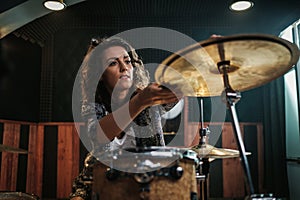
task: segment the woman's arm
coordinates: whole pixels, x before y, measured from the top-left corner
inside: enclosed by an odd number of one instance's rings
[[[177,102],[180,97],[176,96],[173,92],[168,89],[161,87],[156,83],[151,84],[143,90],[138,90],[136,95],[128,102],[115,111],[107,115],[99,120],[100,128],[99,132],[97,132],[101,134],[99,136],[104,135],[110,140],[111,140],[120,135],[120,134],[133,120],[140,113],[146,108],[150,106],[162,104],[167,104]],[[99,139],[104,140],[100,137]]]

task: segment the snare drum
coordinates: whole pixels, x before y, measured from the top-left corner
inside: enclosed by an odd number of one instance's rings
[[[94,200],[101,200],[105,199],[110,200],[117,200],[121,199],[126,200],[138,200],[142,199],[157,200],[172,200],[177,199],[184,200],[197,199],[196,167],[199,163],[196,152],[186,149],[159,147],[148,147],[141,149],[134,149],[120,150],[102,155],[100,162],[95,165],[93,171],[93,188],[92,195]]]

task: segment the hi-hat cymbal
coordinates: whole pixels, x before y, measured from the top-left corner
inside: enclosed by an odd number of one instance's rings
[[[9,146],[1,144],[0,145],[0,152],[7,152],[16,153],[25,154],[29,153],[27,151],[22,149]]]
[[[232,149],[220,148],[215,147],[208,144],[204,144],[206,145],[197,145],[191,148],[191,149],[197,153],[199,157],[204,158],[209,158],[216,159],[221,158],[219,159],[230,158],[235,158],[240,156],[239,151],[237,150]],[[250,152],[246,152],[246,155],[250,155],[251,154]]]
[[[218,38],[213,38],[197,43],[175,53],[170,56],[161,63],[156,70],[155,75],[156,82],[162,85],[178,86],[186,96],[195,96],[199,97],[220,96],[224,90],[223,79],[223,75],[219,72],[218,63],[224,61],[228,61],[230,66],[228,72],[229,83],[234,90],[242,92],[265,84],[281,76],[290,70],[298,61],[300,53],[296,45],[276,36],[251,34],[249,35],[240,35],[226,36]]]

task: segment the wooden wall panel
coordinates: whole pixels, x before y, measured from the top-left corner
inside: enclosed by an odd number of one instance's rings
[[[186,125],[184,128],[185,137],[184,135],[184,145],[185,147],[189,147],[194,146],[199,144],[199,123],[189,123],[187,127]]]
[[[68,198],[74,178],[78,175],[79,171],[80,145],[80,140],[77,132],[83,124],[76,123],[77,130],[74,123],[28,123],[29,127],[29,133],[28,156],[27,165],[26,192],[35,194],[44,199],[42,188],[43,181],[44,145],[44,130],[45,126],[53,126],[57,127],[58,134],[57,141],[57,169],[55,169],[57,173],[56,191],[55,195],[57,199],[63,199]],[[241,164],[238,158],[222,159],[223,183],[223,196],[228,198],[243,197],[246,192],[245,190],[244,175]],[[15,191],[16,187],[17,179],[22,177],[17,177],[18,167],[18,154],[14,153],[2,152],[1,161],[1,165],[0,190]],[[263,146],[263,128],[261,124],[257,123],[240,123],[242,134],[244,131],[244,127],[248,125],[256,126],[257,130],[257,146],[258,158],[257,158],[259,192],[264,192],[263,187],[264,151]],[[3,144],[15,147],[19,147],[20,133],[20,127],[25,122],[14,122],[0,120],[3,124]],[[233,129],[232,124],[227,122],[223,123],[210,123],[213,125],[222,126],[222,148],[237,149],[235,138],[233,134]],[[195,122],[186,122],[185,127],[185,140],[184,144],[187,146],[195,146],[199,141],[199,135],[194,133],[199,129],[199,123]],[[205,126],[209,125],[205,122]]]
[[[245,192],[244,176],[244,172],[239,158],[226,158],[228,159],[223,159],[222,165],[223,177],[223,196],[227,198],[234,197],[244,197],[246,193]],[[234,149],[238,150],[238,149],[235,137],[233,132],[233,128],[231,124],[224,124],[222,131],[222,146],[223,148]],[[242,128],[241,131],[242,133]]]
[[[19,148],[21,129],[21,125],[29,125],[28,151],[27,158],[27,172],[26,177],[17,177],[18,173],[18,153],[1,152],[1,164],[0,191],[27,192],[25,193],[34,194],[43,199],[43,191],[44,155],[44,145],[45,131],[45,126],[52,126],[57,127],[58,133],[57,150],[57,169],[52,169],[57,172],[57,184],[52,186],[56,188],[56,194],[54,194],[55,198],[60,199],[64,199],[68,198],[74,178],[79,174],[80,144],[79,136],[77,132],[84,123],[69,123],[61,122],[39,123],[22,122],[6,120],[0,120],[0,123],[3,123],[3,144],[9,146]],[[17,183],[18,179],[21,179],[26,182],[26,191],[16,191]],[[77,130],[75,127],[76,124]]]
[[[42,193],[43,170],[43,165],[44,143],[44,126],[42,125],[30,125],[29,137],[28,152],[27,174],[26,187],[26,192],[28,193],[37,195],[41,197]]]
[[[58,158],[57,165],[57,198],[64,198],[68,197],[71,191],[72,182],[79,172],[79,157],[80,141],[74,125],[62,125],[58,127],[58,155],[57,160]]]
[[[17,176],[18,164],[18,154],[9,152],[2,152],[1,169],[0,186],[0,190],[7,191],[15,191],[16,189]],[[15,123],[6,123],[4,124],[3,137],[3,144],[9,146],[18,148],[19,146],[20,134],[20,126],[22,125]]]
[[[261,124],[257,124],[257,135],[258,153],[258,188],[260,193],[265,193],[266,191],[264,187],[264,148],[263,125]]]

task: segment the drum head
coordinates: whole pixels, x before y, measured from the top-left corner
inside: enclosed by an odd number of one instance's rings
[[[120,171],[132,173],[143,173],[153,171],[166,167],[175,161],[182,158],[187,149],[175,148],[171,147],[151,146],[153,147],[133,148],[123,149],[105,152],[99,156],[97,156],[98,160],[109,167]]]

